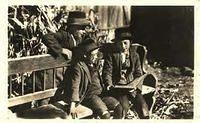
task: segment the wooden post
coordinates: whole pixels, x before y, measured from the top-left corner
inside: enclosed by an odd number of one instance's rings
[[[56,68],[53,68],[53,87],[56,88],[56,80],[55,82],[56,78],[56,71],[57,73]]]
[[[33,85],[33,94],[35,91],[36,80],[35,71],[32,72],[33,78],[32,85],[33,83],[32,87]]]
[[[8,79],[9,85],[9,98],[11,98],[12,92],[12,76],[10,76],[8,77],[9,81]]]
[[[21,79],[22,86],[21,84],[22,87],[22,91],[21,89],[22,95],[24,95],[24,77],[22,73],[21,76],[22,74]]]
[[[43,86],[43,90],[45,90],[46,86],[46,70],[44,70],[44,77]]]

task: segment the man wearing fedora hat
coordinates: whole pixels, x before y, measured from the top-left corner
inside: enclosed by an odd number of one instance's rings
[[[72,55],[71,52],[72,48],[76,46],[81,43],[84,37],[85,29],[86,27],[90,25],[90,21],[86,19],[86,15],[85,12],[77,11],[71,11],[69,13],[66,25],[67,28],[61,28],[58,32],[54,33],[50,33],[46,34],[43,38],[43,43],[48,47],[50,54],[51,54],[56,57],[61,55],[63,54],[67,56],[70,59]]]
[[[61,27],[58,32],[54,33],[49,33],[43,36],[43,43],[47,46],[48,50],[48,53],[52,55],[54,57],[58,57],[63,56],[67,59],[71,59],[72,55],[72,49],[83,41],[85,32],[85,28],[90,25],[90,24],[89,20],[87,20],[85,12],[77,11],[70,11],[68,14],[67,22],[64,27]],[[63,70],[63,68],[57,68],[56,71],[56,75],[55,82],[56,80],[56,85],[58,85],[58,88],[63,88],[59,86],[63,79],[64,74]],[[52,79],[53,71],[51,70],[47,70],[46,74],[48,80],[46,84],[50,89],[53,85],[52,86],[53,81]],[[40,84],[40,80],[36,82],[38,83],[38,86]],[[60,95],[58,90],[56,94]],[[52,98],[51,101],[55,100],[57,99]],[[65,68],[64,68],[65,71],[67,69]],[[43,76],[39,74],[41,73],[38,74],[41,76]],[[39,76],[36,77],[39,78]],[[41,81],[43,80],[42,78]]]
[[[99,116],[99,118],[104,119],[109,119],[110,115],[109,110],[114,110],[114,114],[113,119],[118,119],[122,118],[123,114],[123,110],[121,104],[114,98],[110,96],[104,97],[102,95],[102,90],[103,92],[101,78],[96,66],[97,55],[99,48],[95,42],[94,40],[89,38],[85,40],[82,44],[78,45],[77,49],[75,49],[79,51],[79,57],[77,58],[73,57],[71,66],[67,69],[65,73],[66,77],[64,77],[64,99],[69,105],[70,103],[70,113],[75,114],[76,112],[76,106],[81,103],[82,104],[92,109],[95,115]]]
[[[133,38],[129,27],[120,27],[122,28],[117,28],[115,31],[115,39],[113,39],[113,40],[115,44],[114,44],[119,50],[119,52],[111,53],[109,53],[105,55],[105,59],[102,76],[103,76],[103,81],[107,88],[108,92],[110,92],[112,96],[119,100],[123,107],[126,113],[128,111],[130,107],[129,105],[129,101],[133,102],[133,99],[136,99],[137,105],[137,111],[140,118],[148,118],[149,114],[148,106],[147,106],[146,102],[141,93],[142,89],[142,81],[140,81],[136,84],[134,80],[143,76],[143,74],[139,57],[138,53],[137,53],[133,47],[131,47],[131,42]],[[133,84],[136,87],[134,87],[136,91],[126,91],[126,89],[122,90],[113,90],[113,93],[111,88],[115,87],[117,85],[130,85],[132,88]]]

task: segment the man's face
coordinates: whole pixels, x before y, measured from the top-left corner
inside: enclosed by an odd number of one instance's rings
[[[84,36],[86,32],[85,30],[85,26],[75,25],[73,25],[68,28],[72,31],[71,32],[75,38],[76,40],[80,40],[81,41]]]
[[[98,57],[98,53],[99,49],[96,49],[92,51],[91,52],[88,56],[88,58],[89,62],[94,64],[95,63],[96,63]]]
[[[85,33],[85,29],[86,27],[85,26],[77,25],[72,25],[68,28],[72,31],[71,32],[75,34],[76,33],[80,34],[84,34]]]
[[[119,41],[118,43],[123,52],[128,52],[130,48],[130,40],[121,40],[123,41]]]

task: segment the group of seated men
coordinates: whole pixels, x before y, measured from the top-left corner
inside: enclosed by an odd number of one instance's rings
[[[143,74],[140,61],[139,56],[131,46],[132,40],[133,39],[131,34],[129,28],[125,27],[117,28],[115,31],[115,37],[112,41],[115,47],[119,49],[117,52],[104,53],[104,59],[105,59],[101,75],[97,67],[98,52],[102,51],[101,46],[97,45],[95,39],[85,36],[85,29],[90,23],[86,18],[86,13],[78,11],[74,11],[69,13],[67,23],[67,27],[64,31],[63,29],[55,33],[50,33],[45,35],[43,42],[48,48],[51,55],[57,57],[65,55],[69,59],[71,59],[71,64],[66,70],[62,82],[62,88],[64,92],[64,99],[69,105],[69,111],[72,115],[76,113],[76,107],[81,104],[92,109],[93,113],[97,116],[102,119],[108,119],[111,117],[110,110],[114,110],[113,117],[115,119],[120,119],[125,118],[127,113],[130,108],[130,102],[137,106],[135,109],[139,116],[139,117],[144,119],[149,118],[149,108],[142,94],[141,95],[142,87],[142,81],[136,84],[134,80],[138,78],[143,77]],[[112,89],[117,85],[126,85],[131,86],[135,89],[127,91],[120,89]]]

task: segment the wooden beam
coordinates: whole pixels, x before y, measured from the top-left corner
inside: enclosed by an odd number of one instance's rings
[[[30,102],[34,100],[38,100],[54,96],[56,89],[56,88],[54,89],[50,89],[43,91],[41,91],[33,93],[28,94],[21,96],[8,99],[8,107],[16,106],[17,105],[26,103]]]
[[[21,80],[21,84],[22,90],[21,88],[22,97],[24,94],[24,83],[25,85],[24,80],[25,79],[22,73]]]
[[[60,67],[68,66],[70,62],[70,60],[67,60],[63,57],[59,57],[55,58],[48,54],[43,55],[31,56],[22,58],[10,59],[8,61],[8,75],[9,75],[17,73],[22,73],[31,71],[35,71],[47,69],[53,68]]]
[[[53,85],[55,89],[56,87],[56,68],[53,68]]]
[[[33,73],[33,78],[32,82],[33,90],[32,92],[34,93],[35,92],[36,82],[36,76],[34,71]]]
[[[43,81],[43,90],[47,89],[46,88],[46,79],[47,81],[46,74],[46,70],[42,71],[44,72]]]
[[[11,76],[7,77],[9,78],[8,83],[9,81],[9,93],[8,91],[9,95],[9,98],[11,98],[12,92],[12,77]]]

